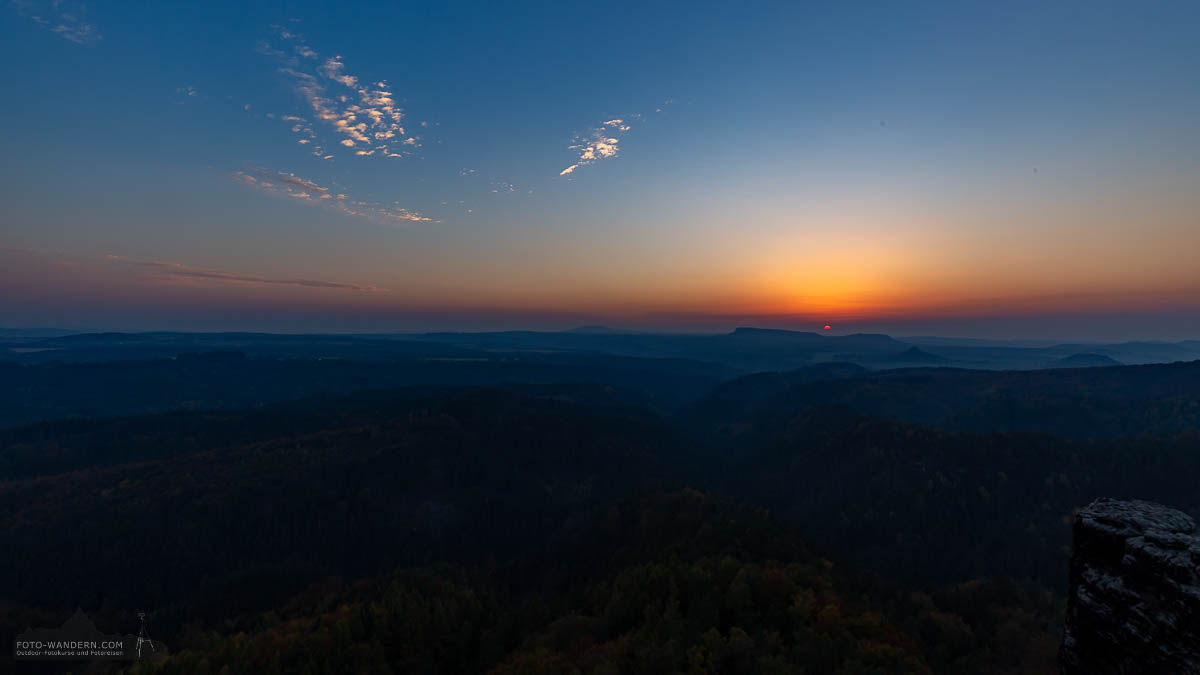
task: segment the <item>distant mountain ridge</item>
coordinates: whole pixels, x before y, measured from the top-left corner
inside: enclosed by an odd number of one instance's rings
[[[1051,363],[1049,367],[1080,368],[1118,366],[1125,365],[1120,362],[1106,355],[1093,353],[1078,353],[1058,360]]]
[[[237,332],[209,333],[157,332],[135,333],[88,333],[37,337],[0,335],[0,359],[21,363],[147,360],[211,350],[232,350],[254,355],[285,356],[289,358],[335,358],[372,361],[423,358],[496,358],[498,354],[586,354],[641,358],[676,358],[714,363],[743,372],[791,370],[823,362],[853,362],[876,370],[919,365],[942,365],[972,369],[1017,370],[1070,366],[1071,362],[1057,363],[1079,353],[1095,354],[1128,365],[1200,360],[1200,341],[1167,342],[1137,341],[1108,344],[1063,343],[1046,345],[1025,341],[999,341],[922,337],[908,341],[877,333],[838,334],[742,326],[725,333],[652,333],[627,331],[589,324],[564,331],[437,332],[393,334],[280,334]]]
[[[1121,436],[1196,432],[1200,427],[1200,361],[1183,363],[1097,368],[1070,368],[1023,371],[990,371],[932,367],[871,371],[854,364],[822,364],[789,372],[751,374],[720,385],[711,392],[685,406],[679,413],[702,438],[712,439],[753,434],[801,411],[817,407],[846,409],[865,416],[927,424],[954,431],[990,432],[1043,432],[1078,438],[1109,438]]]
[[[946,358],[932,354],[916,346],[912,346],[897,356],[900,361],[915,363],[942,363],[947,361]]]

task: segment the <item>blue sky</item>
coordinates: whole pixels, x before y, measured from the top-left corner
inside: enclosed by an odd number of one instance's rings
[[[8,1],[0,47],[0,77],[11,103],[0,108],[6,151],[0,282],[9,323],[87,326],[363,330],[500,326],[567,327],[577,322],[710,330],[745,321],[801,327],[816,323],[895,330],[929,327],[1036,335],[1047,330],[1179,338],[1199,333],[1200,252],[1200,52],[1196,3],[629,3],[316,4],[50,2]]]

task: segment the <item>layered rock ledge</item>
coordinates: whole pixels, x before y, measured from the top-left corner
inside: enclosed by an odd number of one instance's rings
[[[1060,652],[1060,665],[1063,675],[1090,675],[1148,673],[1182,675],[1200,675],[1200,537],[1195,520],[1181,512],[1152,502],[1099,499],[1080,512],[1075,519],[1064,639]]]

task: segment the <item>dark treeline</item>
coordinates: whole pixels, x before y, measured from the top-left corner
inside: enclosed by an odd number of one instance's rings
[[[551,384],[566,382],[590,383],[620,388],[642,405],[660,410],[668,410],[738,372],[721,365],[676,359],[640,359],[591,354],[493,353],[463,356],[399,355],[382,361],[359,358],[287,358],[276,355],[251,355],[235,352],[184,354],[162,360],[23,364],[0,362],[0,426],[69,418],[91,418],[133,415],[151,411],[237,409],[321,395],[343,395],[365,390],[420,386],[460,387],[508,383]]]

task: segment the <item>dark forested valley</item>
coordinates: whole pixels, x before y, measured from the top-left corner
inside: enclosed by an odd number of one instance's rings
[[[136,632],[142,610],[152,635],[170,648],[165,659],[136,664],[74,664],[75,672],[233,673],[1056,673],[1074,512],[1098,497],[1151,499],[1200,516],[1200,360],[1103,367],[1007,370],[890,363],[926,354],[955,364],[962,351],[913,346],[876,335],[834,344],[768,331],[692,341],[593,334],[439,335],[391,340],[259,338],[67,336],[58,360],[18,355],[0,367],[0,573],[0,620],[6,632],[60,624],[78,607],[111,632]],[[64,664],[19,664],[27,672],[61,672]],[[1020,356],[1051,365],[1047,353]]]

